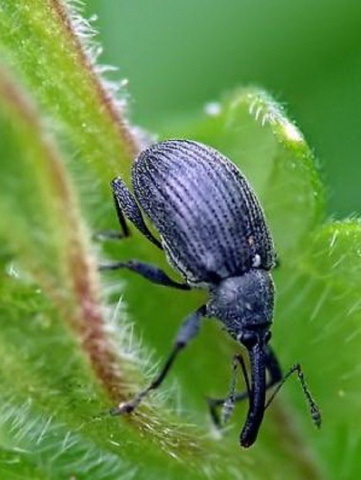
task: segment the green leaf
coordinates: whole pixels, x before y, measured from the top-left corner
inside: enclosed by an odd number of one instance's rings
[[[175,419],[165,412],[155,412],[123,419],[110,417],[107,409],[138,389],[138,383],[134,384],[135,372],[134,349],[130,343],[130,352],[120,345],[120,338],[116,331],[110,338],[111,324],[105,320],[101,307],[95,260],[87,244],[87,233],[80,218],[77,201],[54,140],[42,127],[35,109],[10,76],[3,69],[0,73],[0,128],[7,140],[2,143],[1,156],[4,160],[0,201],[1,209],[0,235],[8,248],[1,257],[6,260],[2,284],[3,313],[1,353],[4,360],[0,380],[12,413],[3,412],[3,448],[24,448],[32,443],[39,444],[47,433],[47,423],[52,422],[57,430],[64,424],[63,433],[58,435],[58,449],[70,432],[80,432],[97,452],[120,453],[124,460],[120,466],[139,458],[148,466],[154,465],[154,472],[159,472],[156,460],[161,454],[175,455],[184,462],[192,460],[197,463],[203,458],[207,442],[196,443],[195,432],[185,426],[175,424]],[[40,468],[42,463],[42,449],[35,449],[33,462]],[[79,462],[79,475],[84,471],[89,471],[89,465]],[[149,432],[146,453],[143,446],[145,432]],[[47,417],[42,423],[37,419],[41,412]],[[40,431],[32,426],[36,424],[46,423]],[[18,418],[7,426],[15,411]],[[110,458],[109,470],[114,462],[112,455],[103,455]],[[177,463],[168,467],[176,472],[179,467]],[[153,447],[148,441],[153,438]]]
[[[258,442],[251,450],[239,450],[238,438],[247,405],[240,405],[222,439],[212,434],[203,396],[226,396],[231,376],[230,358],[240,348],[227,337],[216,322],[205,322],[201,335],[184,352],[172,372],[173,386],[170,378],[158,393],[150,396],[131,417],[110,417],[107,409],[135,394],[155,373],[154,363],[166,357],[180,320],[204,301],[204,292],[174,292],[144,283],[143,279],[124,274],[129,281],[121,282],[122,272],[106,274],[101,282],[97,272],[98,253],[91,245],[89,227],[117,225],[107,184],[120,171],[127,176],[127,163],[139,148],[136,137],[129,131],[76,36],[74,22],[61,2],[34,1],[30,8],[20,1],[7,2],[0,6],[1,49],[9,67],[0,68],[0,156],[2,167],[0,179],[0,325],[0,478],[149,478],[274,479],[358,478],[360,474],[358,421],[359,390],[358,347],[359,301],[358,296],[360,225],[357,221],[322,224],[324,204],[323,191],[311,151],[299,131],[282,110],[264,91],[255,88],[241,89],[186,124],[165,128],[161,135],[193,138],[216,146],[236,162],[249,178],[264,206],[282,263],[275,275],[278,295],[272,341],[284,368],[298,361],[302,364],[308,384],[322,409],[325,427],[319,432],[314,429],[298,384],[289,381],[267,411]],[[173,274],[163,255],[137,233],[121,244],[106,244],[101,255],[119,259],[134,257],[155,262]],[[126,319],[129,314],[134,320],[134,329]],[[143,338],[142,348],[135,339]]]
[[[328,478],[357,478],[361,473],[360,450],[360,434],[356,426],[360,408],[361,380],[359,368],[360,298],[358,289],[361,272],[361,223],[355,219],[342,222],[328,223],[318,228],[305,247],[305,251],[296,272],[292,269],[284,269],[280,275],[279,299],[277,320],[281,338],[282,354],[289,364],[296,359],[301,359],[323,413],[324,424],[317,438],[312,439],[312,446],[318,453],[328,471]],[[292,390],[292,402],[298,405],[301,401],[298,392]],[[282,335],[287,337],[287,342],[282,342]],[[292,335],[288,334],[291,326]]]
[[[109,180],[120,172],[127,173],[129,162],[139,148],[137,137],[128,126],[123,113],[126,107],[125,94],[121,85],[112,84],[101,77],[100,72],[106,73],[107,69],[96,65],[99,48],[92,40],[95,31],[79,14],[76,10],[60,0],[45,1],[35,0],[27,4],[20,0],[2,2],[0,9],[0,27],[2,34],[0,40],[0,49],[1,55],[28,87],[38,102],[44,114],[51,118],[52,128],[56,129],[76,160],[68,166],[77,172],[78,188],[85,189],[83,202],[87,202],[88,209],[92,210],[93,204],[88,198],[95,186],[104,193],[109,191]],[[110,216],[111,205],[108,201],[103,208],[103,212]],[[101,222],[104,215],[100,214],[97,220]]]

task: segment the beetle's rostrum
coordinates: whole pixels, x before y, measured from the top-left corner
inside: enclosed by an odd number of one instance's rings
[[[183,277],[184,283],[176,282],[156,266],[133,260],[103,265],[103,269],[127,268],[158,284],[179,289],[203,288],[209,291],[209,301],[184,320],[176,337],[173,349],[158,377],[132,400],[114,409],[112,413],[129,413],[136,408],[150,390],[155,389],[162,383],[178,354],[198,332],[202,317],[216,317],[235,340],[243,344],[249,355],[251,373],[249,382],[243,362],[247,391],[237,394],[232,391],[227,399],[209,399],[212,417],[218,423],[217,407],[227,403],[227,409],[235,401],[248,398],[249,406],[246,420],[240,436],[241,446],[248,447],[255,443],[266,407],[266,389],[278,384],[277,391],[292,372],[297,373],[311,410],[314,421],[318,426],[321,421],[320,412],[306,385],[301,367],[296,363],[284,377],[277,359],[269,344],[274,302],[274,286],[270,271],[276,266],[276,257],[271,235],[259,202],[249,183],[237,167],[227,158],[211,147],[190,140],[169,140],[152,145],[143,151],[135,160],[132,171],[133,195],[121,179],[117,178],[111,182],[118,219],[123,231],[123,236],[128,236],[127,219],[149,240],[164,251],[169,262]],[[145,223],[142,211],[147,216],[159,234],[159,240],[154,236]]]

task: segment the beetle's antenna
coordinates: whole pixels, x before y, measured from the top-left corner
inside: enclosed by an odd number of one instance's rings
[[[294,373],[296,373],[307,402],[309,406],[311,416],[313,421],[317,428],[320,428],[322,421],[321,411],[318,406],[314,400],[305,380],[304,374],[302,368],[300,364],[294,364],[290,369],[283,377],[278,384],[272,394],[269,398],[264,408],[266,409],[270,406],[273,401],[275,397],[289,377]]]

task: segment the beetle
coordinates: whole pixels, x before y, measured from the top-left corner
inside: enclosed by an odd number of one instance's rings
[[[135,260],[102,265],[104,269],[126,268],[157,284],[183,290],[198,288],[206,289],[210,295],[208,301],[184,320],[176,337],[173,348],[159,375],[131,401],[122,404],[112,410],[113,414],[131,413],[147,394],[160,386],[178,355],[198,333],[202,317],[216,317],[233,339],[242,344],[248,352],[250,367],[250,380],[242,356],[234,356],[234,372],[237,364],[241,365],[247,389],[244,393],[235,394],[234,379],[229,396],[225,399],[208,399],[214,422],[219,423],[216,407],[223,405],[225,416],[229,415],[236,401],[247,398],[249,402],[247,417],[240,435],[240,446],[250,447],[256,440],[267,406],[286,379],[293,373],[297,374],[309,405],[313,421],[319,427],[321,423],[321,413],[306,384],[300,364],[296,364],[284,376],[276,356],[270,345],[274,303],[274,285],[271,273],[277,262],[272,238],[259,202],[247,179],[231,161],[213,148],[197,142],[188,140],[168,140],[149,146],[135,159],[132,169],[133,195],[121,178],[115,178],[111,183],[118,220],[123,232],[120,236],[129,236],[127,218],[147,239],[164,252],[169,263],[184,279],[183,283],[177,282],[156,266]],[[142,211],[146,214],[161,238],[156,238],[146,224]],[[277,387],[271,399],[266,402],[266,390],[273,386]]]

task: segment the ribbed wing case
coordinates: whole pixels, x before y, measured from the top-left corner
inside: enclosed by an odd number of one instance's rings
[[[213,283],[223,278],[240,275],[252,268],[272,269],[275,262],[273,243],[263,213],[256,196],[248,182],[235,165],[214,149],[196,142],[181,140],[171,140],[156,144],[143,151],[133,165],[133,188],[137,200],[160,234],[164,248],[170,261],[190,283]]]

